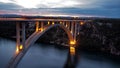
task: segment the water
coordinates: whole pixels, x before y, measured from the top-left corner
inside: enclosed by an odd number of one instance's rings
[[[34,44],[28,51],[19,64],[17,68],[66,68],[70,66],[72,67],[70,68],[120,68],[120,63],[114,61],[114,62],[105,58],[102,57],[98,55],[93,54],[85,53],[84,52],[76,54],[75,56],[71,56],[68,51],[68,49],[62,49],[58,47],[59,48],[57,48],[52,45],[40,44],[36,43],[38,44]],[[16,45],[15,41],[10,40],[8,39],[0,38],[0,68],[5,68],[5,67],[12,56],[15,50],[15,43]],[[71,58],[73,59],[70,59]]]

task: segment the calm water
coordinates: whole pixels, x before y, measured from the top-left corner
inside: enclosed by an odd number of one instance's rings
[[[52,45],[38,44],[34,44],[28,51],[21,61],[18,66],[18,68],[66,68],[70,66],[73,66],[70,68],[120,68],[120,63],[114,61],[114,62],[110,60],[108,60],[104,58],[97,55],[92,54],[84,53],[83,52],[74,56],[71,56],[68,51],[68,49],[63,49],[57,48]],[[0,38],[0,68],[5,68],[6,65],[12,56],[15,50],[15,43],[16,45],[15,41],[12,41],[8,39]],[[73,59],[70,59],[71,58]]]

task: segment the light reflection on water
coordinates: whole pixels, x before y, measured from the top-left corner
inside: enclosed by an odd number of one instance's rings
[[[78,52],[74,52],[76,53],[75,55],[71,55],[69,51],[71,50],[67,49],[62,49],[58,47],[54,47],[53,45],[39,44],[34,44],[28,51],[21,61],[18,65],[18,67],[16,68],[120,68],[120,64],[115,62],[113,62],[104,58],[99,56],[100,55],[95,55],[82,52],[80,55]],[[13,41],[6,39],[0,38],[0,68],[5,68],[5,66],[8,62],[14,53],[15,49],[15,43],[16,45],[15,41]]]

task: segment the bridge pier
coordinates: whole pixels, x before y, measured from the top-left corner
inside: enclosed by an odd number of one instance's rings
[[[41,28],[45,27],[44,26],[44,22],[41,22]]]
[[[36,25],[36,32],[38,32],[39,28],[39,22],[37,20]]]
[[[68,27],[67,27],[69,31],[70,29],[70,22],[69,21],[67,23]]]
[[[71,33],[73,36],[73,34],[74,22],[71,22]]]
[[[16,22],[16,53],[19,53],[20,39],[20,23],[18,22]]]
[[[19,53],[20,51],[25,49],[25,41],[26,39],[25,38],[26,38],[26,34],[25,34],[25,23],[23,22],[21,24],[22,24],[21,26],[22,26],[22,29],[21,30],[22,33],[20,33],[20,23],[18,22],[16,23],[16,53]],[[21,37],[21,38],[20,38]],[[20,39],[21,39],[21,40]],[[22,41],[22,42],[21,42]]]
[[[78,23],[77,24],[77,33],[79,36],[80,27]]]
[[[64,24],[66,23],[62,22],[63,25],[66,25]]]
[[[22,25],[22,45],[24,49],[23,50],[25,49],[25,42],[26,38],[25,29],[25,22],[23,22]]]
[[[53,25],[56,23],[53,21],[52,24]]]
[[[74,27],[75,25],[74,34],[74,41],[76,41],[76,36],[77,30],[76,32],[77,28],[77,23],[75,23]]]
[[[44,22],[41,22],[41,31],[45,30],[44,29]]]

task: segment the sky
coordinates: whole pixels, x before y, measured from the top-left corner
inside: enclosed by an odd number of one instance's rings
[[[118,18],[120,18],[120,0],[0,0],[0,14],[13,14],[30,15],[36,15],[53,16],[85,16],[90,17],[88,16],[101,17]]]

